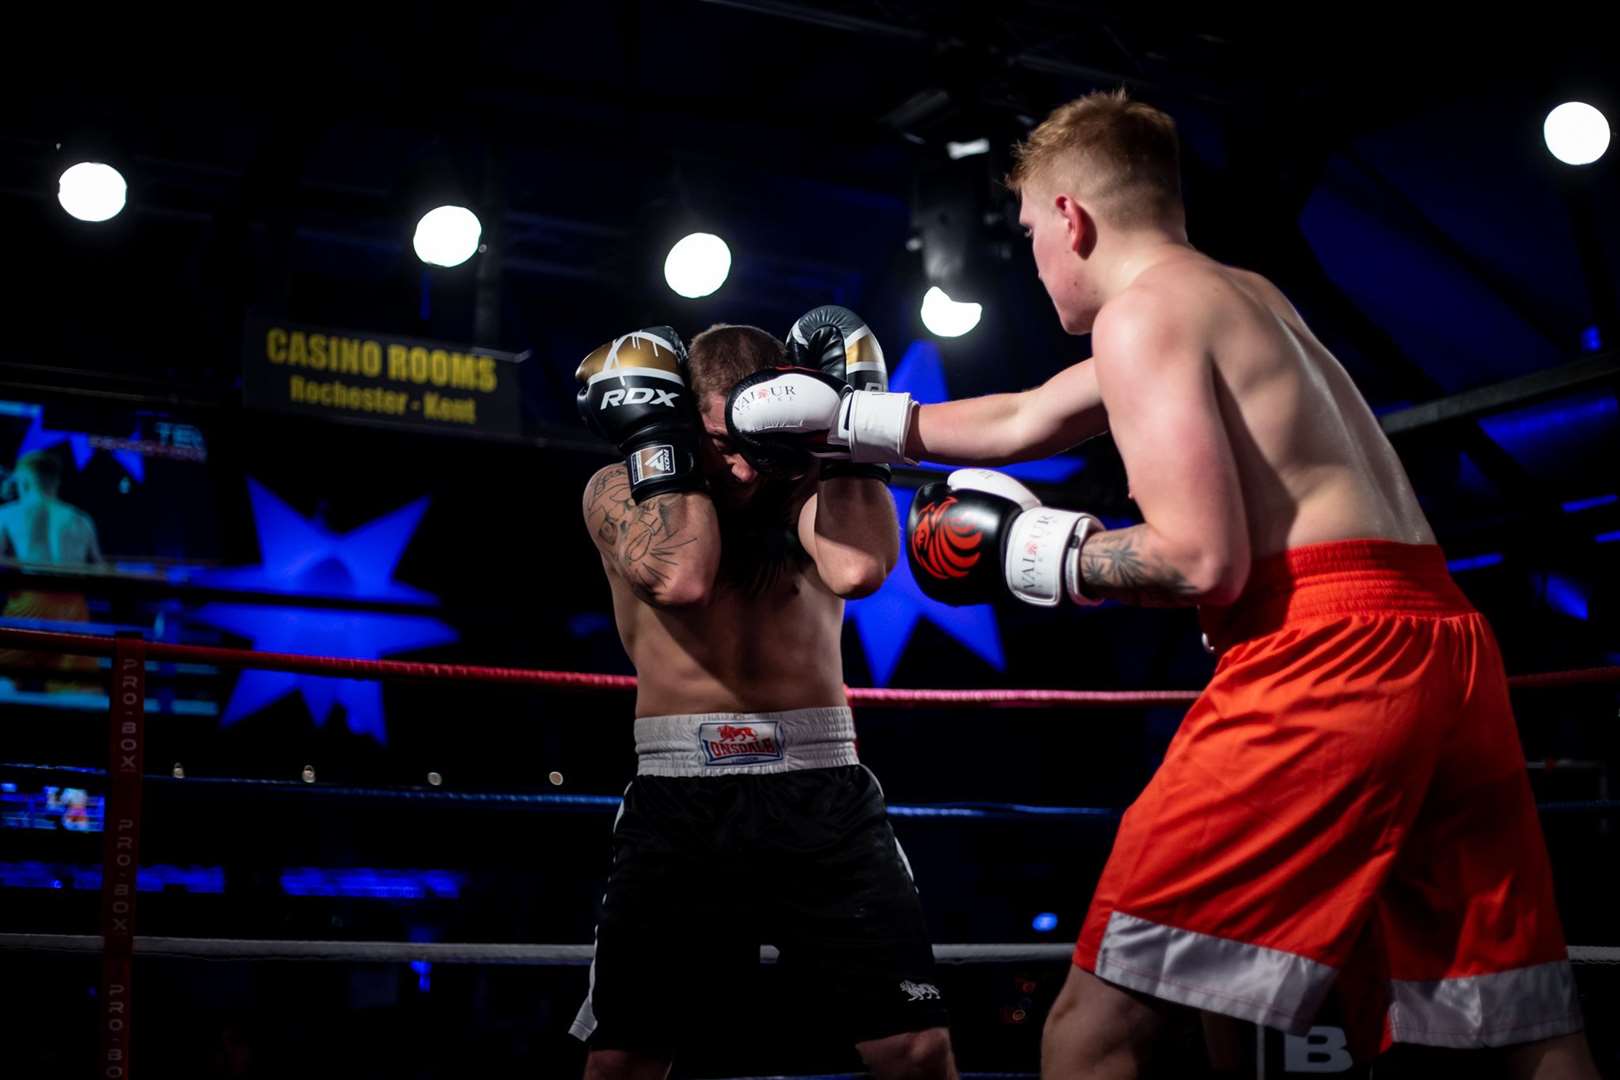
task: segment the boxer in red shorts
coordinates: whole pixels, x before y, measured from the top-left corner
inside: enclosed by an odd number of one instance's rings
[[[1499,654],[1489,628],[1456,589],[1399,460],[1349,376],[1270,281],[1205,257],[1187,242],[1174,121],[1119,93],[1097,93],[1056,109],[1022,145],[1011,177],[1039,275],[1067,332],[1092,335],[1093,355],[1030,391],[917,407],[897,395],[830,388],[814,372],[784,371],[730,408],[736,438],[807,443],[861,463],[929,459],[984,465],[1039,457],[1111,431],[1144,523],[1110,531],[1092,516],[1048,508],[1006,475],[966,468],[917,492],[905,546],[919,586],[948,603],[984,602],[1006,588],[1030,603],[1196,605],[1219,666],[1183,722],[1161,767],[1123,821],[1042,1042],[1045,1077],[1138,1077],[1176,1006],[1301,1031],[1336,982],[1353,1013],[1369,1013],[1389,1039],[1446,1047],[1494,1049],[1512,1076],[1595,1078]]]

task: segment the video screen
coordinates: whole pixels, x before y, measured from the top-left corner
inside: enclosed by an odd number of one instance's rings
[[[154,603],[116,598],[113,587],[119,579],[174,583],[187,581],[219,563],[220,531],[212,504],[207,445],[199,427],[160,410],[100,401],[52,402],[11,397],[0,390],[0,627],[76,633],[135,628],[151,633],[161,615]],[[43,695],[82,696],[100,691],[98,658],[0,647],[0,701],[44,703]]]
[[[0,829],[62,831],[86,833],[102,831],[105,814],[105,800],[102,795],[91,793],[84,788],[50,785],[33,785],[15,782],[0,782]]]
[[[200,428],[166,414],[143,408],[117,408],[98,403],[51,404],[0,398],[0,563],[37,572],[83,572],[184,578],[187,567],[212,562],[219,548],[207,477],[207,448]],[[79,622],[70,606],[41,604],[36,617],[64,614]]]

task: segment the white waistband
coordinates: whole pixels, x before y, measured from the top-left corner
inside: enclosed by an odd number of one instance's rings
[[[765,774],[857,764],[852,713],[847,707],[822,707],[781,712],[688,714],[637,718],[634,725],[639,775],[681,777],[746,774]]]

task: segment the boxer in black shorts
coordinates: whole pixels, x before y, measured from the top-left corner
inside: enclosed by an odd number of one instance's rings
[[[885,381],[881,349],[864,324],[847,309],[828,307],[806,314],[783,343],[753,327],[717,326],[694,338],[690,354],[667,326],[626,335],[593,352],[580,367],[580,408],[590,426],[619,446],[626,460],[597,472],[585,492],[584,513],[610,583],[619,633],[638,674],[635,730],[639,766],[614,827],[611,867],[599,920],[590,991],[570,1031],[589,1044],[586,1078],[664,1077],[683,1044],[713,1038],[715,1019],[729,1016],[763,943],[778,947],[782,966],[797,974],[806,1008],[770,1019],[777,1026],[826,1030],[852,1043],[878,1078],[957,1076],[916,887],[890,826],[878,782],[856,759],[852,717],[845,703],[840,643],[844,599],[875,592],[898,556],[898,527],[883,468],[815,457],[816,448],[743,446],[726,433],[725,396],[750,374],[785,363],[809,365],[869,389]]]

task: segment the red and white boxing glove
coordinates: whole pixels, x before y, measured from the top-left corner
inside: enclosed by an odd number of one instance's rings
[[[1093,515],[1044,507],[1031,491],[1010,477],[984,468],[954,470],[946,480],[931,482],[916,493],[908,519],[906,552],[915,580],[926,595],[953,606],[990,602],[1006,589],[1028,604],[1056,606],[1065,594],[1075,604],[1090,605],[1102,602],[1081,592],[1079,562],[1081,546],[1092,533],[1103,531],[1103,524]]]
[[[909,394],[886,393],[887,371],[881,347],[868,326],[851,309],[827,304],[803,315],[788,332],[786,344],[788,367],[759,372],[740,381],[728,394],[726,413],[728,430],[746,455],[764,468],[797,462],[802,467],[811,456],[833,466],[824,475],[850,474],[886,477],[884,466],[907,462],[905,446],[911,422],[912,400]]]

